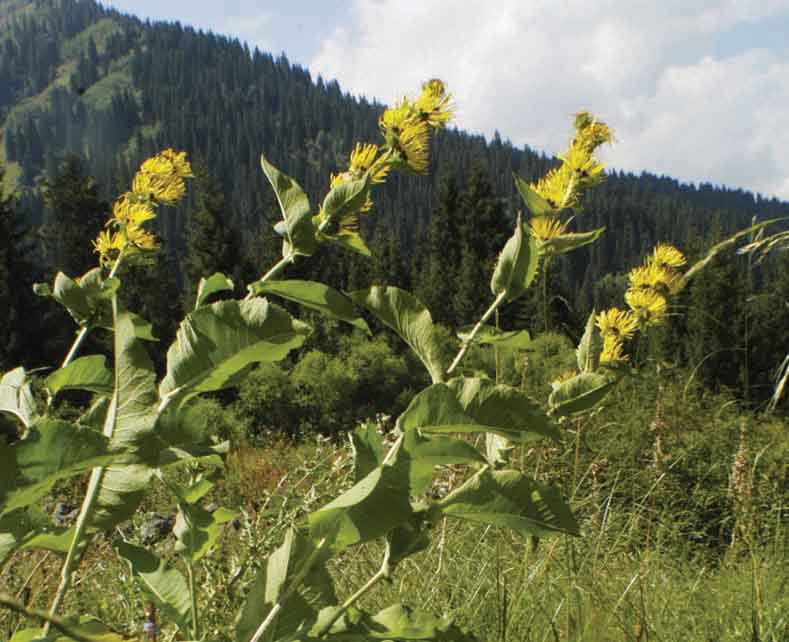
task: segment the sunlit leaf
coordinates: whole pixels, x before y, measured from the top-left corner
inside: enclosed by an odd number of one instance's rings
[[[197,290],[195,309],[205,304],[209,297],[220,292],[233,291],[234,285],[232,280],[222,273],[217,272],[207,278],[201,278]]]
[[[438,382],[443,380],[444,368],[436,332],[430,313],[421,302],[408,292],[395,287],[374,286],[370,288],[350,293],[350,298],[358,305],[365,307],[383,323],[396,332],[409,346],[420,359],[427,369],[433,381]]]
[[[603,344],[602,337],[599,330],[595,324],[595,318],[596,314],[594,309],[587,320],[584,334],[582,337],[576,350],[577,363],[579,371],[584,372],[593,372],[597,370],[600,364],[600,358],[603,348]]]
[[[519,213],[516,223],[514,234],[506,243],[499,256],[491,282],[491,290],[494,295],[504,295],[506,301],[512,301],[523,295],[535,278],[537,271],[539,259],[539,252],[536,240],[524,231],[523,224]]]
[[[342,320],[364,331],[369,333],[369,328],[364,320],[358,314],[351,300],[337,290],[318,282],[292,280],[277,280],[275,281],[257,282],[249,286],[250,291],[256,294],[268,293],[276,295],[327,315],[334,318]]]
[[[316,247],[315,230],[311,215],[311,209],[307,196],[295,181],[272,165],[261,154],[261,166],[275,193],[283,218],[282,230],[284,235],[283,252],[284,256],[294,253],[304,255],[311,255]]]
[[[551,215],[555,213],[550,203],[543,198],[524,180],[516,174],[513,174],[517,190],[521,196],[527,208],[533,217]]]
[[[546,241],[541,246],[541,251],[545,254],[553,256],[568,253],[574,250],[594,242],[604,233],[606,227],[602,227],[588,232],[572,233],[566,233]]]
[[[489,325],[483,325],[474,338],[474,343],[485,345],[491,345],[501,349],[511,350],[526,349],[531,344],[531,338],[528,330],[508,331],[503,331]],[[467,326],[458,330],[457,335],[462,341],[467,341],[471,334],[474,326]]]
[[[0,411],[11,414],[18,418],[25,427],[30,427],[36,409],[29,379],[24,368],[19,367],[4,374],[0,378]]]
[[[590,410],[603,400],[616,384],[616,380],[610,380],[603,375],[590,372],[584,372],[559,384],[553,391],[549,397],[549,403],[553,415],[558,417],[567,416],[584,412]]]
[[[555,532],[561,532],[578,535],[578,526],[568,506],[557,489],[537,482],[516,471],[510,470],[494,471],[485,468],[439,502],[443,514],[475,522],[514,529],[524,535],[542,536]]]
[[[46,386],[52,396],[54,396],[63,390],[79,389],[105,395],[113,393],[114,383],[112,374],[106,366],[106,358],[102,355],[91,355],[76,359],[64,368],[54,371],[46,380]]]

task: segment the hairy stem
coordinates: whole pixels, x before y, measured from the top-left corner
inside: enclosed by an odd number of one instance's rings
[[[505,291],[499,294],[474,327],[468,337],[464,340],[458,353],[445,374],[450,375],[456,368],[465,356],[468,350],[482,327],[493,314],[505,299],[507,293]]]
[[[328,634],[333,626],[358,600],[372,589],[378,582],[387,577],[388,573],[388,559],[385,559],[381,567],[367,582],[345,601],[324,626],[317,632],[316,637],[320,638]]]
[[[190,593],[191,607],[192,631],[192,640],[199,640],[199,628],[197,612],[197,596],[194,578],[193,566],[191,562],[187,562],[187,572],[189,589]]]

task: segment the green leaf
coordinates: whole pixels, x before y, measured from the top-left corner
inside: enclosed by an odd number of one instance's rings
[[[505,466],[510,461],[509,454],[515,446],[506,438],[494,433],[488,433],[486,436],[486,457],[491,466],[498,468]]]
[[[349,434],[354,457],[354,481],[358,482],[383,463],[386,454],[383,440],[374,423],[368,422],[360,426]]]
[[[515,231],[512,237],[508,240],[499,256],[491,282],[491,290],[495,296],[504,295],[506,301],[512,301],[523,295],[535,278],[537,271],[539,259],[539,251],[536,240],[529,235],[524,233],[524,227],[519,213],[516,223]]]
[[[174,342],[167,353],[167,373],[159,388],[161,398],[173,397],[182,403],[193,395],[233,387],[241,382],[254,363],[280,361],[293,349],[302,345],[310,327],[293,318],[283,309],[270,303],[265,299],[255,298],[243,301],[222,301],[199,308],[187,316],[181,324]]]
[[[336,551],[380,537],[398,525],[408,520],[412,512],[409,500],[409,481],[408,470],[399,457],[395,465],[383,465],[376,468],[347,491],[322,508],[310,514],[308,518],[311,539],[316,542],[326,538],[332,550]]]
[[[92,472],[91,482],[99,482],[98,497],[88,525],[94,529],[107,529],[128,518],[133,514],[147,489],[153,472],[146,460],[145,445],[155,427],[157,414],[156,376],[153,365],[137,332],[137,327],[132,316],[127,313],[120,313],[116,319],[114,337],[114,366],[115,390],[105,418],[103,433],[109,438],[111,450],[127,452],[127,456],[122,463],[115,463]]]
[[[329,553],[320,555],[315,559],[316,549],[308,539],[299,535],[292,528],[287,534],[284,543],[268,557],[267,561],[259,570],[236,621],[235,642],[248,642],[282,595],[287,591],[292,580],[302,569],[303,564],[312,558],[313,562],[300,587],[293,593],[262,638],[260,642],[272,642],[286,638],[297,631],[308,630],[316,620],[320,608],[337,600],[332,581],[324,565]]]
[[[493,471],[485,468],[439,502],[443,514],[475,522],[514,529],[524,535],[534,535],[541,536],[556,532],[578,535],[579,529],[568,505],[564,502],[558,489],[537,482],[514,470]]]
[[[366,202],[369,192],[369,180],[367,175],[363,178],[340,183],[330,190],[325,198],[321,209],[324,219],[328,221],[327,230],[323,233],[328,236],[332,235],[334,226],[338,225],[343,218],[350,215],[358,215],[358,210]]]
[[[234,519],[238,513],[224,508],[219,508],[213,512],[209,512],[198,505],[181,501],[173,530],[178,542],[174,550],[181,553],[192,565],[206,555],[214,545],[220,533],[220,526]]]
[[[0,376],[0,411],[16,416],[26,428],[30,427],[36,410],[35,403],[27,373],[23,367],[18,367]]]
[[[281,172],[271,164],[261,154],[261,166],[275,192],[283,218],[283,230],[285,238],[283,246],[283,256],[287,256],[292,253],[310,256],[316,247],[315,228],[312,220],[308,198],[300,187],[293,179]]]
[[[531,342],[530,334],[527,330],[511,331],[504,331],[489,325],[482,325],[474,339],[474,343],[486,345],[492,345],[498,348],[512,350],[527,349]],[[466,342],[470,336],[474,326],[467,326],[458,330],[457,335],[462,341]]]
[[[216,272],[208,278],[201,278],[198,286],[196,300],[195,308],[201,307],[211,295],[221,292],[228,291],[233,291],[234,285],[232,280],[222,273]]]
[[[481,453],[469,443],[455,438],[443,436],[422,436],[415,430],[408,430],[405,435],[403,445],[403,453],[408,457],[410,494],[415,496],[424,493],[431,483],[434,469],[436,465],[444,465],[486,463],[485,459]]]
[[[576,350],[577,364],[580,372],[593,372],[597,370],[600,364],[600,358],[603,348],[603,343],[601,335],[595,324],[595,310],[593,310],[587,321],[584,334],[582,337]]]
[[[10,445],[0,442],[0,516],[32,504],[48,493],[56,481],[83,473],[95,466],[112,462],[117,456],[108,453],[108,440],[89,428],[80,429],[65,421],[45,420],[31,426],[25,438]]]
[[[406,432],[418,429],[423,431],[460,432],[472,432],[476,430],[482,430],[470,416],[465,413],[453,390],[443,383],[436,383],[423,390],[413,397],[405,411],[398,417],[397,426],[401,431]]]
[[[255,294],[267,293],[276,295],[350,324],[368,333],[370,332],[368,325],[357,313],[352,301],[336,290],[321,283],[308,281],[290,280],[277,280],[279,281],[257,282],[248,287]]]
[[[468,632],[458,627],[449,618],[440,618],[428,613],[412,609],[401,604],[394,604],[372,616],[352,607],[332,626],[328,634],[319,639],[336,642],[369,642],[373,640],[382,640],[393,642],[431,641],[436,642],[476,642],[476,638]],[[336,612],[336,607],[329,607],[322,610],[319,619],[313,627],[310,635],[297,638],[301,642],[313,642],[319,638],[314,637],[333,617]]]
[[[427,529],[428,524],[425,519],[425,511],[414,511],[410,519],[395,528],[386,535],[387,554],[386,559],[390,573],[402,561],[408,557],[425,550],[430,546],[430,539]]]
[[[549,240],[542,243],[541,250],[544,254],[553,256],[568,253],[578,248],[595,242],[605,231],[605,226],[592,231],[577,233],[566,233]]]
[[[532,216],[541,216],[552,215],[555,213],[553,207],[542,197],[524,180],[516,174],[513,174],[517,190],[521,196],[527,208]]]
[[[46,550],[63,554],[67,553],[75,532],[74,526],[67,529],[63,528],[57,529],[53,529],[48,532],[29,533],[22,542],[20,547],[22,550],[29,549]]]
[[[538,403],[517,389],[510,386],[495,383],[489,379],[461,377],[453,379],[448,385],[456,396],[464,412],[471,417],[475,423],[486,427],[485,430],[517,442],[525,442],[545,437],[560,441],[561,437],[555,424]]]
[[[118,278],[103,280],[100,268],[94,268],[75,281],[60,271],[55,277],[54,286],[51,290],[51,296],[62,305],[63,305],[78,325],[96,327],[112,328],[112,313],[110,300],[113,292],[117,291],[119,284]],[[39,292],[43,293],[45,289],[39,288]]]
[[[99,394],[112,394],[114,387],[114,382],[112,374],[106,367],[106,358],[102,355],[92,355],[76,359],[64,368],[54,371],[46,380],[46,385],[49,392],[53,397],[63,390],[70,390],[74,389],[85,390]]]
[[[370,288],[350,293],[349,297],[358,305],[365,307],[383,323],[396,332],[409,346],[424,364],[434,382],[443,381],[444,368],[436,332],[430,313],[421,302],[408,292],[395,287],[374,286]]]
[[[558,385],[549,396],[549,404],[552,414],[558,417],[567,416],[584,412],[590,410],[606,397],[616,383],[616,380],[609,380],[604,375],[590,372],[584,372]]]
[[[153,598],[162,613],[164,620],[175,622],[182,632],[186,633],[191,619],[191,607],[190,594],[187,582],[181,572],[174,568],[168,567],[166,562],[143,548],[124,542],[119,542],[113,545],[118,555],[128,562],[132,575],[147,594]]]
[[[153,333],[153,327],[152,323],[148,321],[141,316],[131,312],[127,312],[127,313],[133,324],[135,329],[135,335],[140,339],[153,342],[158,342],[158,338]]]
[[[0,518],[0,566],[8,556],[29,538],[37,537],[37,533],[42,532],[51,527],[50,517],[35,505],[27,508],[15,510]]]
[[[367,257],[371,257],[371,252],[364,240],[358,232],[350,230],[341,230],[332,235],[319,234],[319,238],[343,248],[357,253]]]

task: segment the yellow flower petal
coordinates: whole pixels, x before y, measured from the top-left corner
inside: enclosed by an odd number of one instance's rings
[[[638,320],[632,312],[622,310],[618,308],[611,308],[598,314],[596,318],[596,324],[604,337],[627,338],[632,337],[638,326]]]

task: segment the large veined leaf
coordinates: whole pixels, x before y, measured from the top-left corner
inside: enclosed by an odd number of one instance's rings
[[[249,286],[250,291],[256,294],[268,293],[276,295],[350,324],[364,331],[369,333],[369,328],[367,324],[358,314],[352,302],[345,295],[330,287],[317,282],[294,280],[278,280],[274,281],[257,282]]]
[[[109,439],[111,450],[127,452],[127,456],[123,463],[114,463],[106,467],[93,469],[90,485],[98,484],[98,497],[89,524],[93,528],[109,528],[132,515],[143,496],[153,472],[143,453],[145,442],[155,428],[157,398],[153,365],[142,341],[138,336],[133,318],[127,313],[120,313],[116,319],[114,336],[115,380],[115,390],[106,414],[103,432]]]
[[[354,456],[354,481],[359,482],[377,467],[383,463],[386,452],[382,437],[378,432],[375,424],[368,422],[360,426],[349,434]]]
[[[51,526],[50,517],[36,506],[32,506],[10,512],[0,519],[0,567],[11,552],[21,545],[26,539]]]
[[[18,418],[26,428],[31,425],[35,411],[35,402],[25,368],[19,367],[4,374],[0,378],[0,411],[11,414]]]
[[[597,370],[600,364],[600,358],[603,348],[603,342],[601,334],[595,324],[595,318],[596,314],[594,309],[588,318],[585,331],[576,350],[577,364],[580,372],[593,372]]]
[[[536,240],[530,235],[524,232],[524,227],[519,213],[516,223],[515,232],[506,243],[499,256],[491,282],[491,290],[495,296],[504,295],[505,301],[512,301],[523,295],[535,278],[537,271],[539,259],[539,251]]]
[[[260,297],[241,301],[222,301],[199,308],[185,318],[167,355],[167,373],[159,388],[161,399],[172,397],[181,402],[199,393],[210,392],[238,385],[254,363],[280,361],[293,349],[301,345],[309,331],[309,326],[293,318],[283,309]]]
[[[542,243],[541,250],[544,254],[554,256],[571,252],[576,249],[594,242],[604,233],[606,227],[602,227],[588,232],[572,233],[566,233],[546,241]]]
[[[434,382],[442,382],[444,370],[435,328],[430,313],[421,302],[408,292],[395,287],[372,286],[371,288],[350,293],[350,298],[357,304],[366,308],[387,326],[396,332],[409,346],[424,364]]]
[[[156,467],[161,468],[199,460],[221,466],[223,465],[222,456],[227,453],[230,444],[226,441],[217,444],[215,422],[195,404],[187,403],[178,406],[170,405],[158,418],[155,431],[146,440],[145,451],[146,457],[145,461]]]
[[[308,198],[298,184],[291,178],[280,171],[272,165],[261,154],[261,166],[275,193],[283,218],[282,224],[276,228],[284,235],[283,255],[287,256],[293,253],[307,256],[312,254],[316,245],[315,235],[316,231],[312,219]]]
[[[542,197],[524,180],[516,174],[513,174],[516,186],[518,191],[532,216],[544,216],[554,214],[554,210],[550,203]]]
[[[119,556],[128,562],[132,575],[147,594],[153,598],[157,604],[165,619],[176,623],[183,632],[187,632],[189,623],[191,619],[191,608],[189,588],[185,578],[179,570],[168,566],[165,561],[145,549],[126,542],[117,542],[114,547]]]
[[[321,207],[323,219],[329,222],[324,235],[331,235],[334,229],[346,216],[358,216],[358,210],[367,200],[369,193],[369,181],[366,176],[363,178],[339,183],[328,192]]]
[[[335,642],[369,642],[373,640],[385,640],[391,642],[408,642],[423,641],[446,642],[476,642],[477,638],[465,630],[458,627],[449,618],[440,618],[426,612],[415,610],[401,604],[394,604],[374,615],[370,615],[352,607],[335,622],[325,636],[319,638],[315,637],[334,616],[337,608],[328,607],[321,611],[319,618],[308,636],[299,637],[298,642],[312,642],[319,639]]]
[[[415,430],[409,430],[405,435],[402,449],[404,455],[408,457],[409,469],[409,483],[411,495],[421,495],[431,483],[435,466],[444,465],[486,463],[485,457],[469,443],[455,438],[440,435],[432,436],[421,435]]]
[[[425,519],[426,510],[415,510],[411,518],[398,526],[386,535],[386,542],[387,550],[386,557],[389,573],[403,560],[412,555],[427,549],[431,541],[427,529],[429,525]]]
[[[348,250],[353,251],[364,256],[371,257],[371,252],[364,240],[361,236],[358,231],[346,229],[341,229],[336,233],[331,235],[327,235],[319,233],[318,238],[324,240]]]
[[[436,383],[421,391],[413,397],[405,411],[398,417],[397,426],[401,431],[406,432],[418,429],[427,432],[472,432],[483,428],[475,428],[476,422],[468,415],[464,411],[454,391],[444,383]]]
[[[222,273],[217,272],[207,278],[201,278],[197,290],[195,309],[205,304],[209,297],[220,292],[228,291],[232,292],[234,285],[232,280]]]
[[[531,342],[531,338],[528,330],[510,331],[501,330],[489,325],[483,325],[474,338],[474,343],[494,346],[498,348],[509,350],[516,350],[528,348]],[[467,326],[458,330],[457,335],[463,342],[468,341],[474,326]]]
[[[404,460],[398,457],[393,465],[380,465],[348,490],[322,508],[312,513],[308,517],[311,538],[317,542],[325,539],[333,550],[338,551],[350,546],[372,540],[383,535],[410,518],[412,511],[409,499],[409,481],[408,468]]]
[[[259,571],[236,621],[235,642],[248,642],[279,600],[288,589],[295,576],[303,572],[303,567],[308,561],[312,563],[299,588],[292,593],[286,603],[262,638],[260,642],[272,642],[283,639],[294,639],[289,636],[297,631],[307,631],[316,620],[321,607],[337,602],[333,583],[324,565],[329,552],[320,553],[308,539],[291,530],[287,533],[284,543],[270,555]]]
[[[560,434],[555,424],[537,402],[514,387],[495,383],[489,379],[462,377],[451,380],[448,385],[455,393],[465,413],[472,417],[476,423],[488,426],[491,432],[515,441],[522,442],[545,437],[560,441]]]
[[[579,535],[577,522],[557,489],[537,482],[514,470],[495,471],[484,469],[469,479],[460,487],[445,497],[439,504],[443,514],[475,522],[514,529],[522,534],[541,536],[556,532]]]
[[[95,466],[111,462],[117,457],[108,451],[108,439],[88,428],[79,429],[75,426],[64,421],[44,420],[32,425],[24,439],[8,445],[0,440],[0,516],[32,504],[48,493],[56,481],[86,472]]]
[[[52,289],[46,284],[37,284],[34,291],[41,296],[50,296],[64,306],[77,324],[84,326],[112,328],[112,312],[110,300],[114,292],[116,292],[120,284],[117,278],[104,280],[100,268],[94,268],[81,277],[75,280],[60,272],[56,276]]]
[[[584,412],[590,410],[603,400],[615,385],[617,380],[610,380],[601,374],[590,372],[584,372],[559,384],[553,391],[549,397],[549,403],[552,413],[558,417],[567,416]]]
[[[106,358],[102,355],[91,355],[76,359],[64,368],[60,368],[47,377],[46,384],[48,391],[53,397],[63,390],[79,389],[105,395],[113,393],[113,376],[106,366]]]
[[[233,520],[238,514],[234,511],[221,507],[211,513],[198,505],[180,501],[179,507],[173,531],[178,541],[175,550],[181,553],[190,563],[194,563],[206,555],[214,545],[219,537],[221,525]]]

